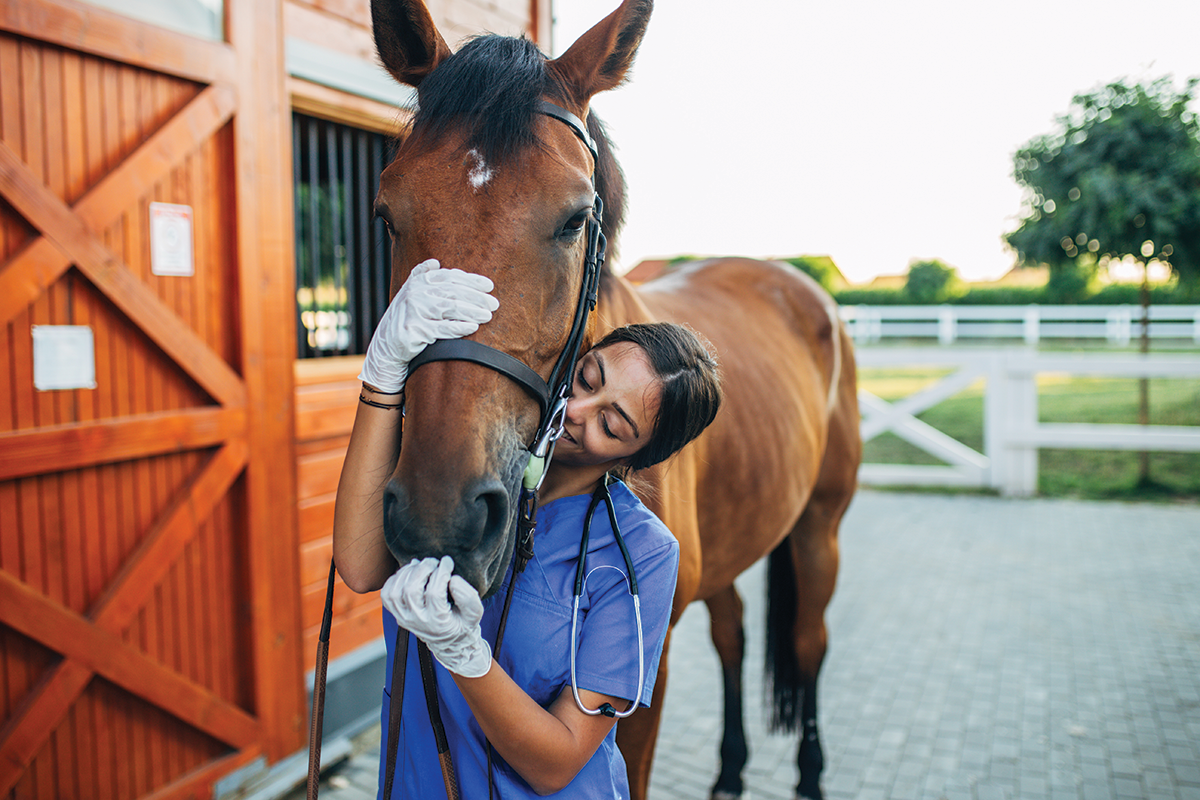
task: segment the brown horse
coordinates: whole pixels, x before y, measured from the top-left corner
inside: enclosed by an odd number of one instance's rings
[[[727,401],[709,431],[668,465],[641,476],[643,497],[681,541],[681,561],[672,624],[693,600],[705,600],[711,612],[713,638],[725,669],[726,727],[716,794],[740,795],[746,752],[741,716],[742,605],[732,581],[765,554],[771,554],[769,644],[777,726],[801,731],[799,796],[820,797],[821,748],[817,734],[816,681],[827,643],[823,614],[833,592],[838,561],[837,528],[854,492],[861,449],[852,347],[831,300],[813,281],[789,266],[742,258],[695,263],[639,288],[605,270],[589,337],[632,321],[671,320],[686,323],[707,336],[720,354]],[[624,186],[598,121],[588,116],[590,98],[623,82],[649,20],[651,0],[627,0],[556,60],[548,60],[528,41],[495,36],[477,38],[452,55],[420,0],[372,0],[377,52],[395,79],[418,89],[419,110],[393,161],[383,172],[375,208],[392,233],[393,295],[415,264],[427,258],[492,277],[501,307],[493,319],[471,338],[512,355],[546,378],[569,337],[582,279],[586,226],[597,192],[605,202],[604,230],[612,242],[620,222]],[[521,386],[490,368],[464,361],[438,361],[422,367],[408,380],[404,447],[385,494],[385,536],[397,559],[449,553],[461,574],[487,595],[499,588],[511,557],[519,484],[540,408]],[[667,676],[662,658],[652,705],[619,724],[618,740],[628,763],[633,797],[645,798]],[[598,163],[569,125],[538,111],[544,99],[585,120],[599,147]]]

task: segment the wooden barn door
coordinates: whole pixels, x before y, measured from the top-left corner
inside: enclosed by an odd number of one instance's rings
[[[0,12],[0,798],[112,798],[206,796],[219,776],[260,756],[272,761],[303,747],[306,732],[300,637],[293,431],[294,285],[292,250],[289,109],[284,91],[280,0],[226,0],[226,42],[181,35],[71,0],[5,0]],[[34,385],[33,329],[65,325],[90,328],[94,342],[95,388],[40,392]],[[150,238],[151,203],[183,204],[193,210],[194,275],[153,274]]]

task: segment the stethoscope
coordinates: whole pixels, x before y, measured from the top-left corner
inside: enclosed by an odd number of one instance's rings
[[[593,494],[585,517],[575,578],[571,628],[570,669],[571,686],[575,701],[582,712],[592,716],[601,714],[618,719],[628,717],[638,707],[643,690],[645,673],[643,632],[639,596],[633,563],[620,531],[613,502],[608,488],[610,480],[615,480],[606,474]],[[639,674],[637,688],[629,708],[621,713],[607,702],[594,709],[586,707],[580,697],[576,679],[577,627],[579,603],[590,574],[586,569],[586,558],[592,518],[601,500],[605,503],[615,539],[620,549],[626,565],[629,592],[632,598],[637,629],[639,656]],[[621,572],[617,566],[602,565],[591,570],[612,569]]]

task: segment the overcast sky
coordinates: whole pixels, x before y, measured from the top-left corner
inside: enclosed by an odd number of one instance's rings
[[[658,0],[629,84],[594,99],[593,108],[606,120],[629,183],[630,201],[618,268],[628,268],[645,258],[686,253],[767,255],[830,254],[852,282],[906,271],[910,259],[941,258],[970,280],[1000,276],[1013,264],[999,237],[1016,226],[1022,194],[1011,177],[1013,152],[1032,137],[1049,132],[1074,95],[1122,77],[1200,76],[1200,0],[976,0],[840,0]],[[618,0],[554,0],[556,54],[618,5]]]

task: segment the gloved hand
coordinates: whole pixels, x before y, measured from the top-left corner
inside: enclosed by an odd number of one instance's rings
[[[408,363],[428,345],[439,339],[461,338],[475,332],[482,323],[487,322],[498,307],[498,301],[488,293],[494,288],[488,277],[453,269],[441,269],[438,260],[430,259],[416,265],[389,305],[371,339],[359,379],[383,393],[397,393],[403,388],[407,375]]]
[[[482,636],[480,623],[483,613],[483,606],[478,592],[460,576],[452,574],[454,565],[451,557],[445,555],[440,561],[433,558],[415,559],[388,578],[380,592],[384,606],[396,619],[399,625],[415,635],[428,646],[432,655],[449,671],[470,678],[482,677],[489,671],[492,661],[491,647]]]

